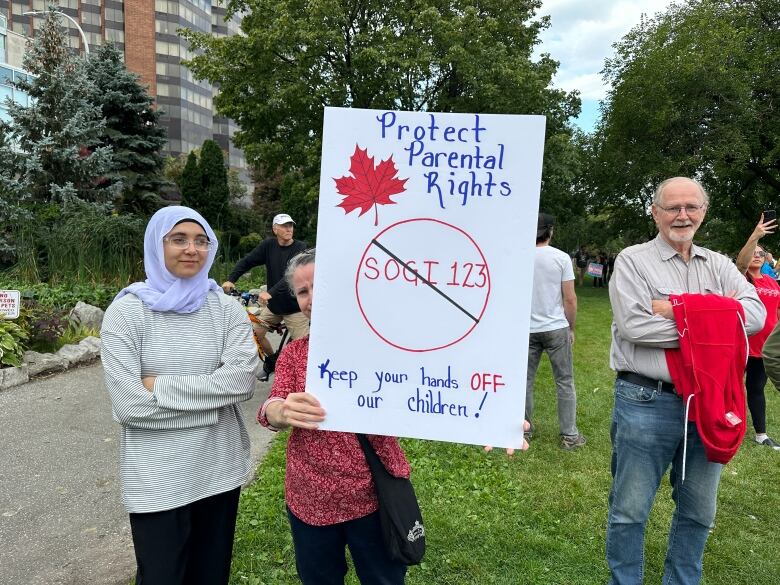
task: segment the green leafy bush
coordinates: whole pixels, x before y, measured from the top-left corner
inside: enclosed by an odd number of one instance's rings
[[[101,332],[97,329],[93,329],[73,322],[69,322],[68,326],[59,338],[56,344],[60,347],[67,344],[78,344],[79,342],[87,337],[99,337]]]
[[[114,282],[118,284],[140,279],[143,274],[143,247],[146,218],[133,215],[107,215],[96,208],[85,205],[64,215],[59,223],[54,224],[44,240],[48,265],[49,282]]]
[[[74,344],[89,336],[99,336],[99,331],[71,322],[67,315],[69,310],[68,306],[52,306],[40,303],[32,299],[24,299],[21,306],[19,316],[15,323],[24,333],[27,341],[25,345],[27,349],[44,353],[50,353],[56,351],[65,344]]]
[[[258,266],[243,275],[237,284],[238,288],[242,290],[247,290],[260,287],[266,284],[266,275],[265,266]],[[218,258],[212,266],[209,276],[219,283],[224,282],[232,271],[235,265],[235,261],[222,261]]]
[[[20,320],[19,325],[24,328],[29,337],[29,344],[30,349],[44,353],[56,351],[60,346],[59,339],[68,327],[69,323],[67,316],[67,309],[43,305],[34,301],[26,300],[20,312]]]
[[[245,255],[252,251],[255,247],[259,245],[263,238],[257,233],[253,232],[248,234],[240,239],[238,246],[238,250],[240,255]]]
[[[19,228],[15,237],[17,241],[17,263],[8,270],[21,282],[73,283],[110,282],[119,285],[143,278],[143,244],[146,218],[131,214],[117,215],[106,212],[103,208],[87,204],[74,204],[67,207],[46,206],[36,209],[35,222],[28,222]]]
[[[25,349],[25,342],[27,338],[26,332],[17,324],[9,320],[4,319],[0,319],[0,367],[19,366],[22,364],[22,359]]]
[[[105,309],[110,303],[119,291],[119,287],[114,285],[98,284],[89,284],[51,285],[43,283],[33,284],[28,284],[12,281],[5,281],[0,275],[0,289],[12,289],[21,291],[22,298],[26,301],[34,301],[42,306],[66,309],[71,309],[80,301]]]

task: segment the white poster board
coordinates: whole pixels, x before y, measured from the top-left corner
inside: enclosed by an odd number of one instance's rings
[[[543,116],[454,114],[325,108],[313,309],[306,388],[318,397],[328,415],[321,429],[389,435],[516,448],[522,445],[531,287],[545,127]]]
[[[14,319],[19,317],[20,305],[20,292],[17,290],[0,290],[0,318]]]

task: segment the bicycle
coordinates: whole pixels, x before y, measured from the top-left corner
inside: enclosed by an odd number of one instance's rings
[[[228,295],[236,297],[239,302],[246,308],[249,319],[253,326],[253,337],[257,348],[258,354],[263,364],[263,374],[258,378],[262,381],[267,381],[275,369],[275,364],[284,345],[290,341],[289,332],[283,321],[267,330],[276,333],[282,337],[276,351],[269,355],[264,350],[261,343],[261,336],[258,335],[258,331],[264,331],[267,325],[262,325],[254,312],[261,307],[259,301],[259,295],[246,291],[241,291],[234,288],[227,292]]]

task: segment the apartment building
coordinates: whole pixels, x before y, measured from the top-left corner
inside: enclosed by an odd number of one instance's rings
[[[205,139],[214,139],[227,153],[230,166],[241,171],[243,181],[249,184],[246,160],[241,151],[233,146],[230,140],[237,128],[232,121],[216,115],[213,108],[213,98],[217,90],[208,83],[195,80],[189,70],[179,63],[191,56],[186,42],[177,35],[177,29],[186,28],[222,36],[238,33],[239,21],[235,18],[225,23],[225,7],[209,0],[59,0],[59,10],[68,17],[62,20],[69,32],[68,41],[73,49],[83,53],[105,42],[112,42],[123,51],[128,68],[139,75],[164,114],[160,120],[169,133],[166,153],[175,156],[201,146]],[[0,98],[7,96],[22,102],[27,98],[7,85],[7,80],[15,75],[24,75],[21,65],[25,39],[33,36],[42,19],[41,12],[46,10],[48,0],[0,0],[0,31]],[[70,19],[79,24],[80,31]]]
[[[27,77],[22,67],[22,58],[25,50],[26,38],[8,30],[6,17],[0,14],[0,119],[7,121],[10,120],[6,105],[6,98],[10,98],[23,105],[28,105],[28,97],[26,93],[15,89],[10,85],[12,81]]]

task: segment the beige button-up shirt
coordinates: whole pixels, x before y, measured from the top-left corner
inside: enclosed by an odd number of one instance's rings
[[[685,262],[681,255],[659,235],[653,241],[625,248],[616,258],[614,271],[609,284],[609,292],[613,313],[610,365],[613,370],[634,372],[651,378],[672,382],[663,350],[679,346],[677,326],[674,321],[652,313],[652,300],[668,300],[670,294],[696,293],[712,293],[724,296],[736,291],[736,299],[742,304],[745,314],[745,326],[749,336],[763,329],[766,311],[754,288],[727,257],[693,244],[689,262]]]

